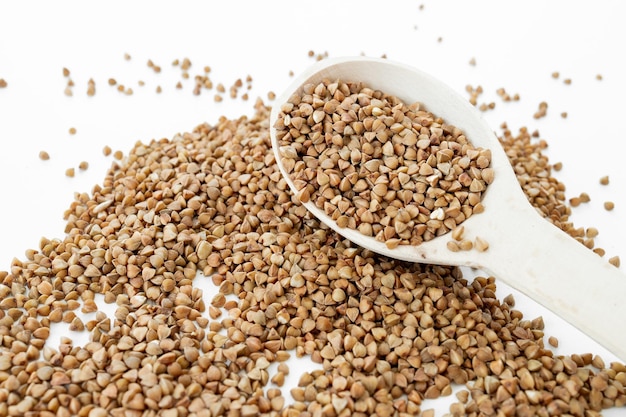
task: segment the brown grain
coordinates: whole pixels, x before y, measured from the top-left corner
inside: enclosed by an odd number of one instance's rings
[[[553,336],[550,336],[548,339],[549,344],[553,347],[555,347],[555,348],[559,346],[559,342],[557,338]]]
[[[385,243],[392,248],[402,244],[418,244],[453,230],[468,217],[483,210],[480,202],[482,194],[493,178],[493,171],[489,168],[491,156],[489,150],[474,148],[461,130],[448,124],[416,103],[409,106],[394,97],[360,84],[326,80],[316,85],[306,85],[281,106],[281,111],[275,126],[284,166],[296,186],[301,202],[310,200],[334,220],[340,219],[341,227],[350,227]],[[465,242],[464,247],[472,246],[472,242]]]
[[[38,248],[13,261],[10,270],[0,274],[0,412],[4,415],[114,416],[137,415],[173,417],[218,415],[269,416],[330,415],[433,415],[422,401],[452,394],[452,383],[465,386],[450,409],[451,415],[598,415],[601,409],[626,405],[626,367],[591,354],[557,355],[544,346],[543,319],[528,319],[514,307],[513,297],[497,299],[495,277],[465,278],[459,268],[394,261],[358,247],[323,226],[298,203],[278,171],[269,142],[268,108],[257,100],[255,115],[231,120],[222,117],[215,125],[206,124],[172,138],[139,143],[109,169],[101,184],[88,193],[77,193],[65,214],[66,235],[59,239],[41,239]],[[542,152],[546,142],[532,140],[525,128],[515,135],[505,129],[500,140],[531,203],[549,220],[573,236],[593,238],[594,231],[572,227],[562,185],[551,176],[551,166]],[[288,401],[279,389],[289,370],[283,362],[291,356],[309,355],[320,369],[295,375],[299,382]],[[89,333],[90,342],[76,347],[66,336],[56,348],[44,346],[51,322],[63,322]],[[97,310],[93,321],[83,324],[72,308],[94,309],[92,301],[97,293],[117,309],[112,318]],[[222,295],[213,304],[206,306],[194,281],[212,279]],[[456,244],[471,240],[458,233]],[[277,371],[270,375],[271,364],[278,364]],[[391,213],[402,223],[402,212]]]
[[[533,117],[536,119],[544,118],[547,114],[548,105],[547,102],[543,101],[539,103],[538,110],[534,113]]]
[[[96,92],[96,89],[95,82],[92,77],[88,81],[87,91],[87,95],[90,96],[94,96]]]
[[[620,257],[618,256],[614,256],[610,258],[609,257],[608,262],[611,264],[617,267],[620,267],[621,262],[620,261]]]

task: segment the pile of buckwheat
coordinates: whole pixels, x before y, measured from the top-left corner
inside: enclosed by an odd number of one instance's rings
[[[454,384],[463,386],[449,412],[454,416],[596,416],[605,408],[626,405],[626,365],[619,363],[605,364],[599,356],[588,353],[557,357],[544,342],[542,318],[529,320],[516,310],[510,297],[501,302],[495,295],[495,278],[483,277],[467,280],[458,268],[407,263],[385,258],[346,241],[312,217],[291,192],[277,168],[269,140],[269,108],[257,100],[254,115],[232,120],[222,117],[215,125],[203,124],[192,131],[169,139],[135,144],[125,159],[114,162],[102,183],[90,193],[78,194],[66,212],[66,235],[58,239],[42,239],[39,249],[28,251],[24,259],[15,259],[9,271],[0,273],[0,416],[181,416],[401,416],[432,415],[432,410],[422,409],[422,401],[452,394]],[[569,221],[562,185],[550,175],[552,169],[542,151],[545,142],[536,143],[525,129],[515,135],[505,129],[501,141],[531,202],[551,221],[577,238],[582,238]],[[309,355],[323,369],[302,375],[290,398],[280,389],[282,378],[289,370],[283,363],[291,356]],[[46,345],[51,323],[64,322],[90,333],[90,343],[75,347],[67,337],[58,349]],[[75,311],[96,311],[95,294],[118,306],[113,318],[98,310],[95,319],[82,324]],[[219,293],[207,307],[193,281],[211,279],[219,288]],[[278,362],[281,366],[270,387],[269,365]],[[218,315],[220,307],[229,311],[226,317]]]
[[[403,244],[417,245],[453,230],[473,214],[483,212],[481,197],[494,176],[490,150],[474,147],[461,130],[428,111],[419,102],[408,105],[397,98],[359,82],[325,80],[317,84],[306,84],[282,104],[275,125],[282,163],[298,191],[298,198],[303,202],[311,201],[341,227],[347,227],[385,243],[390,248]]]

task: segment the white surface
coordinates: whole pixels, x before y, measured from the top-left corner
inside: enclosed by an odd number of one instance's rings
[[[231,117],[252,113],[253,100],[272,91],[279,93],[292,81],[288,71],[300,72],[313,62],[306,52],[351,55],[387,56],[428,71],[465,95],[465,85],[482,85],[484,92],[478,102],[496,102],[496,108],[483,114],[497,133],[505,120],[514,132],[522,126],[538,130],[549,145],[547,153],[551,161],[564,163],[557,177],[566,184],[568,198],[587,191],[592,202],[574,209],[571,219],[577,227],[597,227],[600,233],[595,243],[611,256],[618,255],[626,262],[626,170],[622,154],[626,62],[623,57],[625,3],[614,1],[579,2],[534,0],[523,2],[474,1],[332,1],[302,2],[284,1],[248,1],[208,2],[118,1],[98,2],[60,1],[0,2],[0,75],[9,85],[0,91],[0,270],[7,270],[13,257],[22,258],[26,248],[37,248],[40,237],[62,237],[64,228],[63,213],[73,199],[74,192],[88,192],[101,181],[112,160],[101,155],[104,145],[127,152],[135,142],[170,136],[225,115]],[[614,356],[526,298],[516,293],[517,307],[528,319],[543,315],[547,334],[560,339],[559,353],[599,353],[608,364]],[[223,103],[213,103],[214,91],[193,95],[193,75],[202,73],[204,65],[212,66],[211,79],[228,87],[238,78],[253,77],[249,101],[225,99]],[[173,59],[191,59],[190,80],[181,80],[180,68],[170,66]],[[503,103],[495,92],[500,87],[522,96],[520,102]],[[73,98],[63,95],[67,80],[62,75],[62,68],[67,66],[75,83]],[[89,169],[69,179],[63,173],[83,160],[89,161]],[[111,76],[135,91],[128,97],[106,83]],[[542,100],[549,103],[547,118],[536,120],[532,117]],[[95,97],[86,96],[87,80],[94,78],[97,91]],[[149,59],[163,68],[158,75],[145,64]],[[40,161],[37,155],[42,148],[51,154],[50,161]],[[612,212],[605,211],[601,205],[609,199],[617,205]],[[624,409],[604,412],[606,416],[625,415]],[[610,185],[601,187],[598,179],[608,174]],[[499,284],[501,298],[513,291]],[[551,78],[552,71],[560,71],[560,79]],[[158,84],[164,89],[160,95],[154,92]],[[69,127],[77,128],[76,136],[68,133]],[[180,91],[174,87],[179,80],[184,84]],[[571,86],[563,83],[565,77],[572,80]],[[432,405],[445,412],[446,405]]]

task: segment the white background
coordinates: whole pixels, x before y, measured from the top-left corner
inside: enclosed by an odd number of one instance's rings
[[[127,153],[135,142],[170,137],[204,122],[215,123],[220,116],[235,117],[252,113],[254,100],[272,91],[278,94],[291,82],[290,70],[296,74],[314,62],[307,54],[388,56],[434,74],[464,95],[466,84],[484,87],[478,102],[496,102],[496,108],[483,114],[498,134],[503,121],[515,132],[524,125],[548,141],[550,162],[563,162],[563,169],[555,175],[566,185],[568,199],[587,191],[592,202],[574,209],[571,219],[576,227],[597,227],[600,232],[595,244],[605,249],[608,257],[619,255],[626,263],[626,169],[623,156],[626,67],[624,56],[626,3],[615,1],[417,1],[235,1],[215,2],[114,1],[100,2],[68,1],[0,1],[0,75],[9,85],[0,91],[0,270],[9,270],[12,258],[22,259],[27,248],[37,248],[40,237],[62,238],[64,229],[63,213],[73,200],[74,192],[90,192],[94,184],[100,184],[113,159],[102,155],[104,145]],[[559,337],[558,354],[597,352],[609,363],[617,358],[546,310],[499,283],[499,296],[515,293],[517,306],[528,319],[543,315],[547,334]],[[193,95],[193,76],[211,66],[210,79],[228,88],[237,78],[253,77],[249,101],[226,97],[222,103],[214,103],[215,90]],[[87,335],[56,328],[48,343],[53,346],[62,333],[83,344]],[[173,59],[191,59],[190,79],[182,80],[180,67],[172,67]],[[495,92],[501,87],[511,94],[520,93],[520,102],[504,103]],[[109,77],[133,89],[134,95],[126,96],[107,84]],[[547,117],[539,120],[532,118],[541,100],[549,104]],[[65,95],[64,66],[75,84],[72,98]],[[293,384],[307,363],[303,358],[287,383]],[[87,97],[87,82],[91,77],[96,83],[96,96]],[[603,209],[604,200],[616,202],[612,213]],[[432,404],[441,413],[448,409],[443,400]],[[208,279],[198,283],[209,293],[214,290]],[[38,159],[40,149],[51,155],[49,162]],[[157,74],[147,65],[148,59],[163,69]],[[65,177],[66,168],[76,167],[76,177]],[[605,412],[607,416],[626,415],[624,409]],[[83,159],[91,165],[86,172],[77,169]],[[599,186],[600,176],[610,177],[609,186]],[[557,80],[550,76],[554,71],[561,73]],[[181,80],[183,89],[174,87]],[[571,78],[571,86],[562,81]],[[76,128],[75,136],[67,131]]]

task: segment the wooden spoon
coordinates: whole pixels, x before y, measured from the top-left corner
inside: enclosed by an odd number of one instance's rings
[[[622,360],[626,361],[626,275],[544,218],[537,211],[529,202],[520,185],[505,153],[495,134],[468,100],[442,82],[415,68],[385,59],[358,57],[322,59],[299,75],[277,100],[270,117],[271,141],[278,165],[291,189],[297,194],[295,186],[282,164],[277,142],[275,125],[282,105],[306,83],[318,83],[325,79],[362,82],[369,87],[396,96],[408,104],[418,101],[434,114],[462,130],[474,146],[491,149],[494,180],[487,188],[482,201],[485,208],[483,213],[475,214],[463,222],[464,236],[471,239],[479,237],[490,244],[485,252],[474,250],[453,252],[446,247],[452,237],[449,233],[416,246],[402,245],[389,249],[385,243],[364,235],[353,229],[340,227],[311,201],[303,203],[318,219],[355,244],[383,255],[401,260],[443,265],[466,266],[483,270],[528,296],[567,321],[608,349]]]

